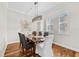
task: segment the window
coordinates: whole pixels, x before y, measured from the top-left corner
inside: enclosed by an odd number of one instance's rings
[[[48,19],[48,25],[47,23],[48,29],[49,34],[52,34],[54,32],[53,29],[53,25],[54,27],[53,22],[53,20],[50,16]]]
[[[41,29],[41,25],[40,21],[38,22],[37,23],[37,31],[40,31]]]
[[[66,32],[66,27],[67,25],[65,17],[68,15],[65,14],[63,14],[59,16],[59,32],[62,33]]]
[[[46,32],[46,20],[44,20],[44,22],[42,23],[44,23],[43,27],[43,31]]]

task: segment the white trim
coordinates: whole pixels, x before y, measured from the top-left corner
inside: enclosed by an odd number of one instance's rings
[[[7,10],[9,10],[13,11],[17,13],[19,13],[23,15],[27,16],[25,13],[15,9],[7,7]]]
[[[61,44],[57,42],[54,42],[54,44],[56,44],[69,49],[74,51],[79,52],[79,49],[74,48],[66,45]]]
[[[4,57],[5,52],[7,47],[7,44],[5,44],[5,47],[3,51],[1,56]]]
[[[0,2],[79,2],[79,0],[0,0]]]
[[[14,41],[12,42],[7,43],[10,44],[15,43],[20,41]]]

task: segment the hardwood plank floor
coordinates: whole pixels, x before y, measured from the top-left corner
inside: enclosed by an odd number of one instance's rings
[[[79,52],[74,51],[70,49],[63,47],[59,45],[53,44],[53,53],[55,57],[79,57]]]
[[[15,56],[19,57],[22,56],[21,53],[22,55],[21,50],[19,47],[19,43],[12,43],[14,44],[9,44],[7,47],[6,52],[5,50],[5,55],[3,56],[12,57],[17,57]]]
[[[19,43],[17,42],[18,43],[13,43],[8,45],[6,51],[5,50],[5,55],[3,56],[8,57],[26,57],[26,53],[24,53],[23,55],[22,50],[23,49],[19,48]],[[37,57],[41,57],[39,55],[35,55]],[[32,55],[31,57],[33,57]]]
[[[56,57],[79,57],[79,52],[73,51],[69,49],[63,47],[55,44],[52,45],[53,51],[53,55]],[[25,57],[26,55],[26,53],[23,54],[21,48],[19,48],[19,43],[17,41],[16,43],[10,44],[8,45],[6,51],[5,50],[5,55],[3,56],[8,57]],[[40,57],[38,54],[34,57]],[[31,57],[33,57],[32,55]]]

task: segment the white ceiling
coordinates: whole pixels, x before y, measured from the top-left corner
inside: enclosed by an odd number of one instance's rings
[[[36,12],[35,14],[36,10],[35,12],[36,9],[35,8],[34,2],[8,2],[8,8],[15,10],[16,10],[25,14],[32,17],[35,16]],[[53,8],[60,4],[59,2],[38,2],[38,14],[41,14],[46,12],[52,8]]]

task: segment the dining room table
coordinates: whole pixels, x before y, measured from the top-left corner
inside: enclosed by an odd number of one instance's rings
[[[52,57],[53,55],[52,47],[53,39],[54,35],[45,37],[37,36],[35,37],[38,38],[35,42],[34,40],[36,46],[36,50],[35,53],[40,55],[42,57]],[[33,41],[32,38],[32,36],[27,36],[27,37]]]
[[[37,52],[40,56],[45,57],[53,57],[53,51],[52,47],[53,41],[54,36],[53,35],[49,35],[51,36],[48,36],[43,39],[44,41],[37,44],[36,45],[36,54]]]

